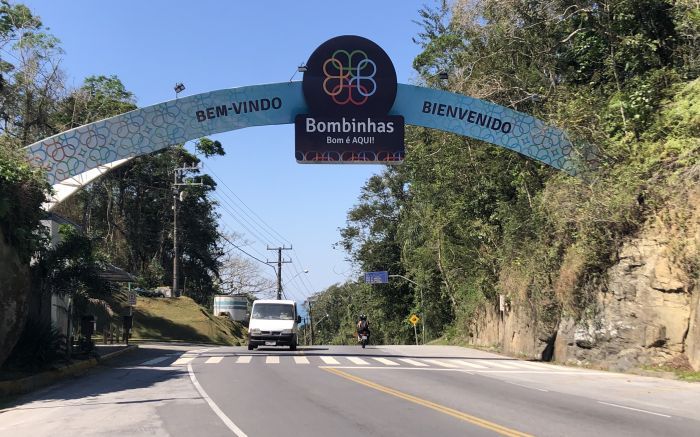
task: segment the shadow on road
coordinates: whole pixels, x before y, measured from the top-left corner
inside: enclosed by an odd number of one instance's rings
[[[149,388],[159,383],[178,378],[190,378],[186,367],[168,367],[183,354],[184,350],[166,350],[142,346],[139,350],[107,362],[91,369],[81,375],[66,379],[46,388],[21,396],[3,399],[0,411],[0,417],[4,410],[27,408],[35,407],[20,407],[31,402],[58,401],[68,401],[67,404],[40,406],[35,408],[57,408],[70,405],[70,401],[82,400],[79,405],[101,404],[98,402],[90,402],[101,395],[125,391]],[[145,361],[166,355],[167,359],[150,366],[141,366]],[[127,403],[154,402],[153,398],[134,401],[123,401]],[[119,404],[116,400],[111,404]]]

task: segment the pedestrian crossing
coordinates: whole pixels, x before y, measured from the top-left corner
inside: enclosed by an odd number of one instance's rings
[[[169,366],[183,366],[199,364],[210,365],[287,365],[308,365],[320,367],[394,368],[436,369],[475,372],[515,372],[519,373],[528,372],[576,371],[578,369],[568,369],[541,363],[521,361],[513,359],[481,358],[425,357],[378,356],[364,355],[360,356],[338,355],[312,355],[248,354],[216,355],[212,353],[200,354],[189,352],[175,359]],[[165,361],[172,357],[166,356],[153,359],[140,364],[144,366],[159,366],[166,365]]]

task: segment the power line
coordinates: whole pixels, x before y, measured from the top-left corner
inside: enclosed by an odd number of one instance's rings
[[[269,244],[271,241],[263,237],[255,230],[251,229],[252,225],[249,223],[245,223],[239,219],[239,216],[232,211],[231,206],[227,201],[220,196],[215,194],[214,196],[218,202],[219,206],[235,221],[253,237],[257,240],[262,243]]]
[[[262,260],[249,253],[234,243],[229,240],[225,235],[221,234],[220,236],[234,248],[238,250],[243,253],[249,257],[253,259],[274,269],[274,267],[269,265],[266,261],[262,261]]]
[[[251,250],[257,253],[260,257],[264,257],[265,255],[254,247],[253,245],[250,249]],[[226,228],[223,230],[229,230],[227,231],[234,232],[224,223],[222,223],[223,228]]]
[[[271,232],[275,234],[284,242],[291,246],[293,244],[283,236],[267,223],[238,196],[235,193],[225,182],[223,179],[222,179],[212,171],[211,172],[214,176],[242,205],[256,217],[258,221],[267,227]]]
[[[214,178],[226,189],[219,191],[230,200],[233,204],[225,202],[228,206],[240,212],[250,219],[249,221],[241,217],[245,222],[259,230],[267,236],[272,238],[272,240],[280,240],[292,246],[291,242],[270,225],[263,219],[251,208],[228,186],[224,180],[220,177],[209,167],[207,167],[207,172],[212,174]],[[308,277],[301,276],[299,282],[309,295],[313,294],[315,287]],[[296,250],[292,250],[292,255],[301,266],[305,266]],[[233,196],[245,209],[236,205],[236,201],[230,196]],[[300,273],[296,265],[292,265],[296,274]],[[257,237],[260,238],[260,235],[256,233]],[[261,240],[267,241],[266,237]],[[233,214],[230,210],[228,214]],[[251,212],[249,214],[246,209]]]

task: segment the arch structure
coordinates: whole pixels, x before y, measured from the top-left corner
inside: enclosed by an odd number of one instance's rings
[[[294,123],[296,115],[309,112],[302,90],[302,81],[240,87],[209,92],[182,98],[138,109],[107,119],[88,124],[53,136],[26,147],[25,151],[31,163],[44,169],[49,183],[54,187],[54,196],[46,205],[48,211],[100,176],[133,158],[209,135],[248,127]],[[398,83],[396,98],[389,114],[403,116],[406,124],[436,129],[481,140],[519,153],[572,175],[579,173],[579,162],[573,146],[563,131],[547,125],[534,117],[482,100],[441,90]]]

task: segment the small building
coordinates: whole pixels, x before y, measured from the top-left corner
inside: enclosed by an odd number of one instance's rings
[[[214,296],[213,313],[217,316],[226,315],[232,319],[232,320],[242,322],[246,320],[248,311],[248,297],[245,295],[219,295]]]

